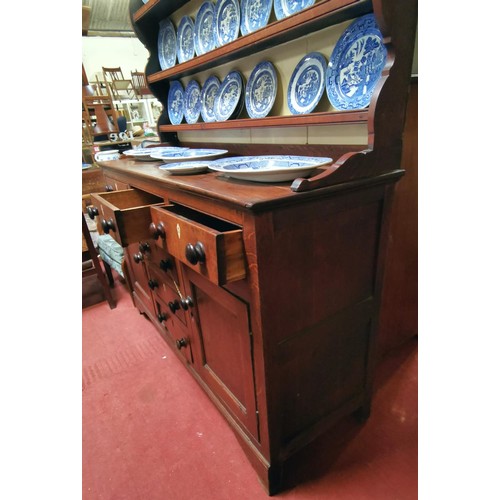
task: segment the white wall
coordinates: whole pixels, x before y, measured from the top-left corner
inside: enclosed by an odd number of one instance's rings
[[[121,67],[123,73],[125,78],[130,78],[130,72],[135,70],[144,71],[149,56],[149,52],[137,38],[119,37],[82,37],[82,61],[89,81],[95,81],[95,75],[98,74],[100,80],[102,80],[102,67]]]

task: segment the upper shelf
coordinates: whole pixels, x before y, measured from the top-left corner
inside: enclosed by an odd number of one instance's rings
[[[191,75],[236,60],[277,45],[287,42],[337,23],[372,12],[372,0],[324,0],[296,14],[274,22],[258,30],[235,40],[223,46],[162,71],[148,75],[148,82],[153,83],[164,80],[176,79]],[[159,20],[167,16],[166,12],[173,12],[186,2],[180,0],[168,3],[168,10],[165,6],[160,16],[159,8],[166,3],[159,0],[151,0],[134,14],[134,21],[144,18],[149,13]]]

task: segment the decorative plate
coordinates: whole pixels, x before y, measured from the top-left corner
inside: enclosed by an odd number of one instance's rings
[[[318,52],[313,52],[303,57],[299,62],[293,72],[289,83],[287,97],[288,107],[293,114],[311,113],[317,105],[324,93],[325,87],[325,78],[327,67],[327,61],[324,55]]]
[[[216,47],[215,26],[215,8],[212,1],[207,1],[202,4],[196,16],[194,30],[194,45],[196,53],[199,56],[212,50]]]
[[[170,81],[170,86],[168,94],[168,114],[171,124],[177,125],[181,123],[183,119],[184,115],[184,89],[182,85],[178,80]]]
[[[271,110],[275,101],[277,90],[277,74],[275,68],[270,61],[265,61],[260,63],[255,67],[250,76],[247,83],[245,93],[245,102],[248,115],[252,118],[261,118],[267,116]]]
[[[340,110],[360,109],[369,105],[375,87],[380,77],[387,58],[387,50],[383,42],[383,38],[373,14],[368,14],[357,19],[346,29],[335,46],[331,55],[326,74],[326,85],[327,95],[332,106]]]
[[[267,25],[269,20],[272,7],[272,0],[241,0],[241,22],[240,27],[242,35],[245,35],[255,31]]]
[[[90,169],[93,166],[90,164],[82,163],[82,170]]]
[[[308,175],[318,167],[324,165],[328,165],[333,161],[331,158],[323,157],[289,156],[285,155],[272,155],[270,156],[257,156],[235,157],[221,159],[213,161],[209,166],[210,170],[216,171],[233,178],[261,182],[280,182],[292,180],[298,177],[304,177]]]
[[[231,71],[224,79],[221,83],[215,98],[214,111],[216,121],[224,121],[236,117],[241,109],[240,103],[243,98],[243,77],[239,71]]]
[[[195,53],[194,44],[194,24],[192,20],[189,16],[183,16],[180,22],[177,33],[177,56],[179,63],[187,61],[193,58]]]
[[[218,90],[220,86],[220,80],[215,76],[210,76],[205,82],[202,88],[201,93],[201,115],[204,122],[215,122],[216,120],[214,109],[215,99]]]
[[[307,8],[311,6],[315,3],[315,0],[274,0],[274,11],[277,19],[279,20],[292,15]]]
[[[158,48],[158,54],[160,66],[162,70],[173,67],[176,62],[176,34],[174,26],[170,19],[166,18],[159,23]]]
[[[215,25],[216,43],[220,47],[238,38],[240,23],[240,5],[238,0],[217,0],[215,12],[216,11]]]
[[[172,153],[167,151],[154,154],[152,157],[161,160],[165,162],[178,162],[194,160],[199,160],[207,158],[214,158],[218,156],[222,156],[228,152],[227,150],[217,149],[186,149],[188,150]]]
[[[159,166],[159,170],[164,170],[168,172],[173,175],[179,175],[192,174],[199,173],[207,171],[210,163],[210,161],[186,161],[184,162],[180,162],[164,164]]]
[[[187,123],[191,124],[195,123],[199,120],[201,109],[201,90],[199,85],[196,80],[190,80],[186,87],[184,94],[184,113]]]
[[[157,160],[150,155],[156,154],[162,151],[175,152],[184,151],[190,148],[184,147],[166,146],[164,147],[138,148],[122,151],[125,156],[131,157],[136,160],[145,161],[155,161]]]

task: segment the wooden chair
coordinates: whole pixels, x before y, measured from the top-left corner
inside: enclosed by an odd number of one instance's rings
[[[116,308],[116,303],[112,295],[110,285],[107,280],[102,269],[98,254],[91,237],[89,229],[83,213],[82,214],[82,230],[83,236],[82,245],[82,278],[89,276],[96,275],[103,289],[105,297],[111,309]],[[90,267],[85,267],[83,263],[90,263]],[[110,279],[112,284],[112,277],[109,272]]]
[[[102,67],[103,77],[110,90],[110,93],[114,100],[120,101],[123,99],[133,99],[137,97],[132,84],[132,80],[124,78],[121,67],[112,68],[110,67]]]
[[[148,86],[147,83],[146,77],[144,72],[140,72],[136,70],[131,72],[131,77],[132,85],[136,94],[140,98],[146,99],[149,98],[153,98],[154,96]]]
[[[112,98],[109,96],[96,95],[92,85],[84,85],[82,88],[82,114],[83,140],[85,144],[92,144],[95,137],[115,133],[119,133],[118,119],[118,115],[114,107]]]

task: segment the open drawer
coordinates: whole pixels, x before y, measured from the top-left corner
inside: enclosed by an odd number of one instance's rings
[[[150,237],[149,230],[149,225],[151,221],[150,205],[163,205],[165,201],[161,197],[136,189],[127,189],[126,190],[98,193],[91,193],[91,200],[92,206],[88,208],[88,212],[91,218],[97,217],[99,221],[97,225],[99,233],[103,233],[110,234],[124,247],[131,243],[137,242]]]
[[[157,241],[160,246],[164,244],[171,255],[210,280],[219,285],[246,278],[242,228],[232,223],[182,205],[172,203],[170,205],[150,207],[152,221],[152,226],[158,228]]]

